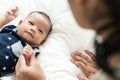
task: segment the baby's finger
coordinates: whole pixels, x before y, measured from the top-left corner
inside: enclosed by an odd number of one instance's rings
[[[18,7],[14,7],[16,8],[11,9],[11,11],[13,14],[17,12],[18,11]]]
[[[15,8],[8,11],[6,12],[9,14],[16,16],[17,15],[18,7],[15,7]]]
[[[9,14],[13,14],[14,13],[10,10],[6,12]]]

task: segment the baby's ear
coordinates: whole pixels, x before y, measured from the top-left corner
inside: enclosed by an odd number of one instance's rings
[[[39,45],[39,46],[43,44],[46,40],[43,40]]]
[[[19,23],[19,25],[24,21],[20,20]]]

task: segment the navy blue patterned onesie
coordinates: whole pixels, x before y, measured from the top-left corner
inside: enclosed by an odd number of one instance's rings
[[[22,51],[24,46],[27,44],[29,44],[23,40],[17,33],[17,27],[13,25],[8,25],[10,26],[5,26],[0,32],[0,76],[3,76],[7,74],[12,73],[15,71],[15,66],[17,62],[19,56]],[[39,53],[39,47],[34,45],[34,46],[31,47],[35,50],[35,52]]]

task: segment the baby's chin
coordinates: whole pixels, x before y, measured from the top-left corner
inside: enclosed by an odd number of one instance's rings
[[[39,45],[39,42],[35,41],[32,39],[27,39],[26,42],[31,45]]]

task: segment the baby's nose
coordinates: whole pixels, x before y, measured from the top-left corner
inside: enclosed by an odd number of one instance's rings
[[[29,29],[35,33],[37,29],[36,27],[32,27]]]

